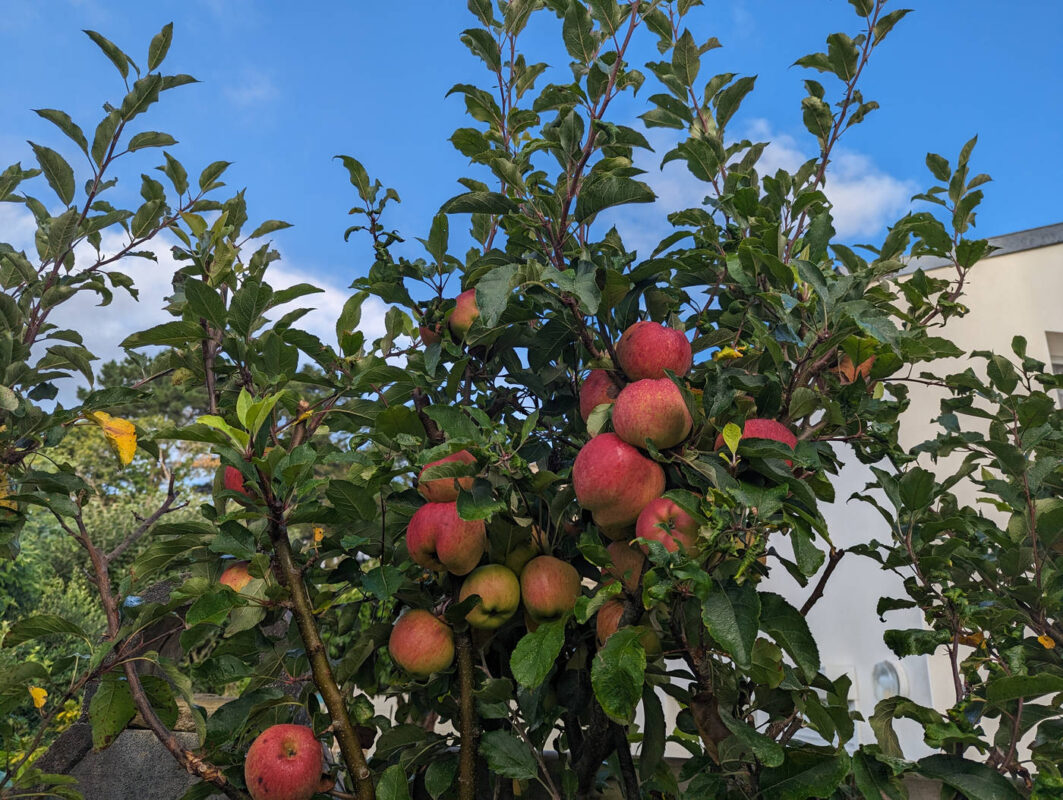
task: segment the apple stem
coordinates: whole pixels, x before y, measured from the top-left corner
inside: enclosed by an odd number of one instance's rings
[[[279,577],[289,590],[293,613],[310,663],[313,679],[332,720],[332,727],[344,761],[355,784],[357,800],[374,800],[375,792],[363,750],[349,715],[343,695],[335,679],[329,663],[326,649],[320,635],[301,569],[296,563],[285,525],[274,519],[269,520],[269,534],[279,567]]]
[[[466,630],[456,634],[455,639],[457,654],[460,698],[460,725],[459,784],[459,800],[475,800],[476,744],[477,735],[474,702],[474,687],[472,653],[472,645],[470,633]]]

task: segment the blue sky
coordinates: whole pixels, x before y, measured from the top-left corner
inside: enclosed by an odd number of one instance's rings
[[[446,199],[461,190],[454,180],[467,172],[466,160],[446,141],[454,128],[467,124],[460,97],[443,97],[453,82],[484,82],[486,74],[457,38],[474,21],[461,0],[353,0],[303,4],[216,0],[152,3],[105,0],[2,0],[0,4],[0,43],[10,77],[0,84],[0,161],[33,163],[26,139],[57,145],[63,138],[29,109],[40,107],[64,108],[90,132],[98,121],[100,100],[121,97],[119,76],[80,29],[95,28],[142,62],[151,36],[172,19],[176,32],[166,67],[195,75],[202,83],[176,90],[149,114],[150,128],[171,133],[181,142],[171,150],[193,173],[217,158],[236,162],[227,175],[231,188],[247,186],[252,218],[283,218],[296,226],[276,237],[291,276],[316,279],[339,291],[367,266],[367,248],[341,240],[354,193],[333,154],[353,154],[403,198],[388,222],[410,240],[426,233],[431,216]],[[985,0],[919,0],[889,7],[916,6],[874,57],[863,85],[865,97],[883,106],[844,138],[834,180],[839,232],[852,241],[874,241],[928,179],[922,159],[929,149],[953,158],[969,135],[980,134],[973,167],[993,175],[977,230],[987,236],[1063,221],[1058,189],[1063,182],[1062,4],[1053,0],[1023,0],[1009,5]],[[799,118],[804,70],[789,67],[797,57],[822,48],[827,33],[854,30],[856,18],[845,0],[710,0],[690,16],[697,39],[716,35],[725,47],[710,54],[702,75],[728,71],[761,76],[734,123],[745,134],[776,138],[772,162],[788,166],[814,152]],[[549,61],[560,80],[567,74],[567,57],[558,45],[559,23],[546,11],[527,32],[522,46],[530,59]],[[704,192],[674,170],[650,177],[664,204],[697,203]],[[642,210],[615,216],[626,239],[643,247],[663,230]],[[631,122],[645,107],[638,103],[618,106],[616,121]],[[145,151],[136,169],[145,171],[160,161],[158,151]],[[635,59],[658,58],[648,37]],[[641,164],[653,170],[664,149]]]

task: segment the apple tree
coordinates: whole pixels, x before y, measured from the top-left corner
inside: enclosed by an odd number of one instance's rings
[[[169,27],[151,45],[147,73],[135,83],[120,109],[108,107],[82,206],[70,168],[53,150],[37,150],[45,178],[70,210],[54,219],[16,184],[34,175],[15,166],[5,192],[38,215],[37,260],[10,246],[3,253],[10,363],[1,393],[4,476],[13,484],[2,512],[9,551],[29,503],[45,507],[84,550],[108,621],[107,634],[68,691],[96,688],[88,713],[96,746],[107,746],[137,711],[177,761],[202,780],[187,796],[264,797],[248,746],[264,728],[287,722],[309,727],[325,747],[326,777],[302,775],[298,791],[361,799],[596,796],[608,782],[625,798],[902,796],[908,772],[940,777],[937,762],[903,762],[888,746],[853,748],[848,678],[825,675],[806,617],[845,551],[834,543],[818,505],[832,499],[844,441],[862,462],[905,460],[896,441],[912,365],[958,353],[930,327],[958,313],[965,273],[987,249],[984,242],[964,238],[980,193],[961,152],[949,215],[915,212],[898,221],[877,248],[837,242],[825,187],[839,138],[878,107],[858,84],[873,55],[905,13],[882,0],[851,0],[854,33],[827,36],[826,50],[796,59],[811,71],[799,114],[819,153],[793,172],[758,169],[767,143],[740,138],[734,121],[756,78],[725,72],[708,76],[717,41],[688,24],[697,0],[469,0],[470,26],[461,39],[487,69],[483,85],[457,84],[471,121],[450,139],[476,173],[422,230],[423,257],[388,226],[388,207],[400,198],[353,157],[339,156],[357,199],[347,236],[370,245],[368,262],[337,320],[335,346],[299,327],[317,287],[270,285],[270,266],[278,257],[264,237],[286,226],[273,219],[250,225],[242,192],[214,201],[226,162],[206,167],[195,184],[168,152],[161,168],[174,190],[169,202],[161,184],[146,177],[140,211],[113,211],[100,198],[104,167],[137,144],[170,145],[166,133],[137,133],[122,150],[126,118],[187,78],[155,71],[169,43]],[[78,408],[44,407],[66,366],[92,375],[75,335],[48,325],[53,300],[128,279],[103,269],[164,230],[181,267],[174,274],[169,319],[123,342],[130,351],[158,348],[160,370],[201,391],[208,412],[191,425],[138,432],[116,414],[143,386],[87,394]],[[177,486],[133,533],[148,543],[129,567],[113,573],[82,513],[92,494],[74,469],[41,456],[82,420],[108,430],[126,459],[131,448],[178,440],[209,446],[219,457],[213,495],[197,516],[168,522]],[[674,145],[658,159],[682,162],[707,200],[661,219],[671,230],[648,254],[624,245],[624,216],[614,209],[656,200],[636,163],[650,158],[646,134],[618,115],[618,100],[643,103],[643,126],[673,131]],[[558,76],[520,48],[532,14],[556,18],[572,78]],[[955,281],[892,281],[906,257],[943,254],[959,266]],[[79,635],[61,618],[20,620],[3,641],[11,647],[43,635]],[[124,225],[130,247],[81,261],[104,225]],[[48,672],[30,661],[0,691],[10,708]],[[4,798],[51,780],[17,762],[0,783]],[[386,303],[385,334],[372,342],[358,328],[370,298]],[[179,698],[189,708],[200,739],[188,749],[172,733]],[[774,572],[808,588],[799,606],[763,586]],[[92,35],[125,78],[133,63],[116,45]],[[208,717],[193,693],[214,692],[232,698]],[[49,113],[79,146],[85,137],[64,114]],[[643,42],[660,54],[646,65],[632,63]],[[689,756],[677,767],[663,757],[673,743]],[[30,356],[47,337],[73,342]],[[996,782],[968,797],[1006,797]],[[178,638],[180,652],[162,652],[158,641]]]

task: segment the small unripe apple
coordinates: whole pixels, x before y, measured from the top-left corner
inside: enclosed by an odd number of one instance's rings
[[[412,609],[401,616],[395,623],[390,634],[388,646],[391,655],[396,664],[415,677],[427,677],[436,672],[447,669],[453,662],[455,650],[452,630],[446,623],[425,609]]]
[[[603,569],[603,579],[606,584],[616,580],[620,580],[626,590],[636,592],[640,584],[643,566],[645,562],[645,555],[630,543],[625,541],[613,541],[606,548],[613,562]]]
[[[231,563],[222,573],[219,578],[220,585],[228,586],[238,593],[242,591],[252,579],[248,569],[249,565],[249,561],[239,561]]]
[[[456,478],[439,478],[421,482],[420,477],[428,468],[447,463],[453,463],[476,464],[476,458],[466,450],[461,450],[441,459],[429,463],[420,471],[418,479],[418,490],[429,502],[451,502],[456,501],[460,490],[471,491],[475,479],[471,476]]]
[[[659,542],[670,552],[677,552],[680,545],[692,556],[696,554],[698,549],[697,537],[699,524],[673,501],[667,498],[657,498],[646,506],[639,516],[636,526],[636,537]],[[648,547],[642,543],[643,552],[648,553]]]
[[[742,439],[758,439],[776,441],[787,445],[792,449],[796,449],[798,442],[796,435],[783,424],[776,420],[763,418],[750,418],[745,421],[742,430]],[[713,448],[718,450],[725,445],[722,431],[717,437]],[[792,460],[786,460],[787,466],[793,466]]]
[[[604,646],[608,640],[619,628],[625,609],[625,604],[620,598],[614,597],[605,602],[596,614],[596,633],[599,646]],[[654,629],[648,625],[640,626],[640,634],[639,641],[648,657],[654,657],[662,652],[661,640]]]
[[[520,604],[520,583],[514,572],[505,566],[497,564],[488,564],[475,569],[463,582],[458,599],[460,603],[472,595],[479,595],[480,601],[466,616],[467,623],[474,628],[485,630],[497,629],[513,616]]]
[[[591,371],[587,378],[583,382],[579,391],[579,404],[581,416],[584,422],[588,420],[591,414],[598,405],[611,404],[615,401],[621,389],[606,370],[596,369]]]
[[[479,317],[480,313],[476,303],[476,293],[474,288],[465,291],[457,296],[455,306],[448,319],[448,325],[454,338],[460,340],[467,334],[475,319]]]
[[[530,540],[522,542],[511,549],[505,556],[504,563],[506,567],[519,577],[524,568],[529,561],[542,553],[542,548],[534,541]]]
[[[279,724],[268,728],[255,739],[248,750],[244,767],[245,783],[253,800],[309,800],[317,792],[321,782],[323,766],[323,749],[310,728],[301,725]]]
[[[486,534],[485,523],[481,520],[462,520],[458,514],[455,502],[445,503],[427,503],[415,512],[408,525],[406,539],[408,553],[414,562],[433,571],[446,570],[456,575],[465,575],[472,571],[480,561],[486,549]]]
[[[580,450],[573,465],[572,478],[576,497],[581,505],[592,512],[596,524],[611,538],[621,538],[634,523],[645,505],[665,492],[665,477],[662,467],[613,433],[604,433],[594,437]]]
[[[643,379],[630,384],[619,393],[613,411],[612,419],[615,432],[623,441],[638,447],[644,447],[647,439],[658,449],[670,448],[685,440],[691,432],[692,420],[681,391],[670,379]]]
[[[616,347],[616,352],[621,368],[632,381],[650,378],[657,379],[666,377],[665,370],[670,370],[680,377],[688,373],[692,365],[692,348],[684,333],[651,321],[640,321],[629,327],[623,334]]]
[[[538,622],[545,622],[559,619],[574,608],[576,602],[581,593],[581,579],[574,566],[552,556],[543,555],[532,559],[525,567],[520,578],[521,593],[526,611]]]
[[[225,489],[241,493],[245,496],[250,497],[250,493],[245,487],[245,482],[244,477],[240,470],[230,465],[226,465],[224,472],[224,477],[223,481]]]

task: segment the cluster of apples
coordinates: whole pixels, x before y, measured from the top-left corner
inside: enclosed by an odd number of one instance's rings
[[[523,605],[529,627],[560,618],[574,607],[580,594],[581,580],[574,566],[549,555],[537,555],[537,549],[529,548],[518,558],[514,552],[506,563],[479,564],[487,551],[486,527],[483,521],[462,520],[456,508],[459,491],[472,489],[473,477],[422,479],[428,469],[446,463],[476,464],[475,456],[462,450],[425,465],[419,476],[418,490],[428,502],[415,512],[407,526],[406,543],[410,559],[426,569],[464,578],[457,599],[460,604],[474,595],[480,598],[465,618],[473,629],[493,631],[505,624]],[[396,621],[389,638],[389,653],[399,666],[415,677],[425,677],[449,667],[454,658],[453,630],[443,619],[426,609],[410,609]]]

